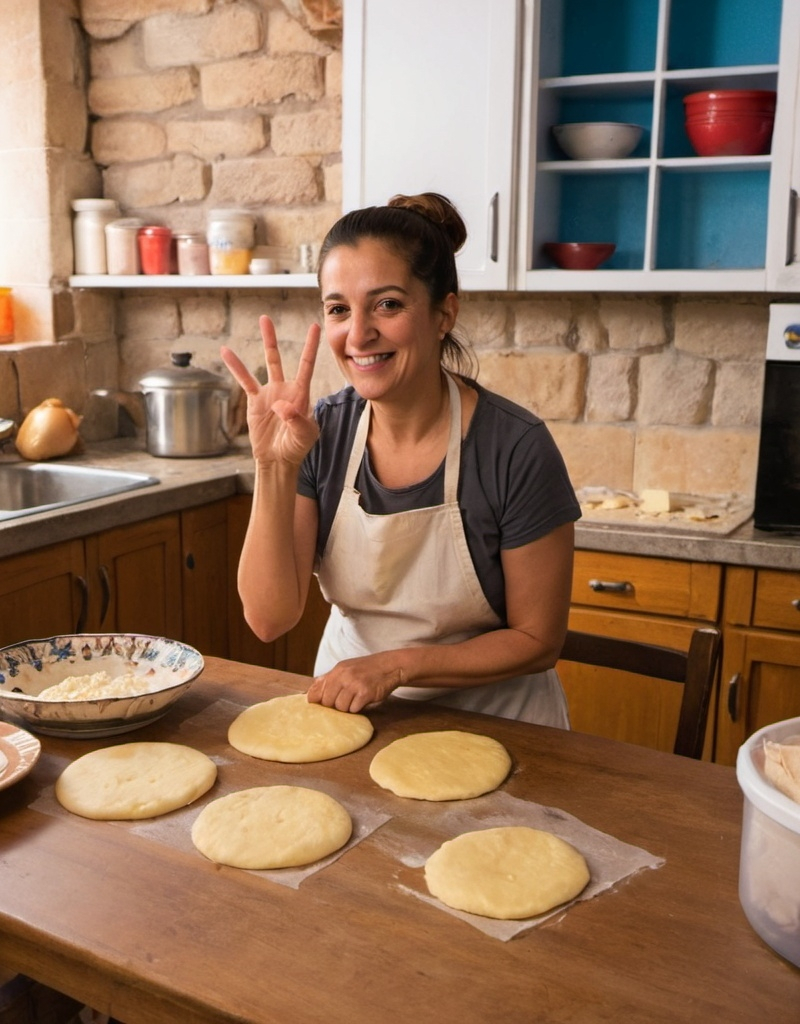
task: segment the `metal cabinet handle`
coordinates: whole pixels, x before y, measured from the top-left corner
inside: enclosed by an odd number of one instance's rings
[[[76,576],[75,579],[81,594],[81,604],[75,628],[75,632],[79,634],[83,633],[85,628],[88,610],[88,603],[89,591],[88,584],[85,578],[81,576]]]
[[[740,711],[740,695],[741,673],[736,672],[728,683],[727,698],[727,708],[731,721],[735,723],[738,719]]]
[[[493,196],[490,205],[490,228],[489,235],[490,247],[489,256],[491,261],[497,263],[498,261],[499,239],[499,193],[496,192]]]
[[[626,593],[634,590],[633,585],[627,581],[605,581],[597,579],[590,579],[588,582],[589,587],[596,592]]]
[[[102,598],[101,602],[100,627],[104,625],[107,613],[109,608],[111,595],[110,581],[108,569],[105,565],[100,565],[98,572],[100,578]]]
[[[800,611],[800,598],[796,598],[791,601],[791,605],[797,610]]]
[[[786,264],[790,265],[798,261],[798,253],[796,247],[796,238],[798,203],[798,192],[794,189],[790,189],[789,201],[788,218],[789,229],[787,237],[787,243]]]

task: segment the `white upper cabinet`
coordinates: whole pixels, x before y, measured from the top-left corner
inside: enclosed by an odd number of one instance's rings
[[[522,131],[518,287],[529,289],[762,291],[778,285],[790,245],[790,170],[795,121],[799,33],[799,0],[606,0],[529,0],[526,12]],[[717,89],[777,90],[778,98],[771,153],[752,156],[697,156],[685,131],[683,98],[690,93]],[[628,158],[617,160],[575,160],[563,155],[552,135],[553,124],[583,121],[631,122],[644,128],[640,143]],[[546,241],[612,242],[617,246],[613,256],[596,271],[557,271],[541,249]]]
[[[517,52],[521,29],[519,0],[344,0],[343,209],[385,204],[395,193],[412,194],[428,191],[444,194],[459,208],[468,228],[468,240],[458,257],[459,278],[464,289],[508,289],[512,257],[512,228],[515,218],[513,190],[518,86]]]
[[[518,0],[344,0],[344,209],[387,201],[396,192],[439,191],[453,199],[466,219],[470,239],[458,262],[462,285],[474,289],[630,291],[800,291],[800,132],[797,109],[800,0]],[[777,106],[771,153],[754,156],[697,157],[685,133],[683,97],[712,89],[777,89]],[[622,121],[643,127],[641,142],[625,160],[569,160],[553,140],[552,125],[574,121]],[[613,241],[615,254],[597,270],[569,271],[554,268],[541,249],[547,241]]]

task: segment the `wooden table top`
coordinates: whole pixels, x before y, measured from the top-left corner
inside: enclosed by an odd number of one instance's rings
[[[94,741],[42,738],[42,757],[28,776],[0,793],[0,965],[30,975],[130,1024],[245,1022],[288,1024],[457,1021],[461,1024],[610,1021],[643,1024],[707,1021],[795,1023],[800,1019],[800,971],[781,959],[750,929],[737,896],[742,797],[732,769],[592,737],[434,707],[396,702],[370,713],[376,734],[365,748],[343,758],[307,765],[277,765],[240,756],[227,745],[224,725],[245,705],[304,687],[302,677],[210,658],[196,686],[160,721],[133,733]],[[454,806],[402,800],[377,788],[368,777],[368,764],[379,747],[410,732],[452,728],[483,732],[505,743],[515,767],[502,789],[503,796],[563,810],[593,828],[664,859],[663,867],[644,870],[505,942],[415,895],[425,891],[421,867],[402,855],[411,836]],[[250,872],[214,865],[184,843],[184,827],[169,839],[126,823],[94,822],[69,815],[53,801],[52,783],[67,761],[101,745],[147,739],[183,742],[204,750],[220,762],[220,780],[240,786],[316,781],[391,816],[386,822],[295,888]]]

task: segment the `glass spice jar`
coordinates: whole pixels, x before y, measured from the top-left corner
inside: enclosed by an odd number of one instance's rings
[[[244,275],[248,273],[250,261],[255,242],[255,224],[254,217],[246,211],[231,209],[216,209],[210,211],[208,229],[209,260],[211,273],[215,275]]]
[[[150,275],[166,275],[170,273],[171,263],[172,232],[170,228],[157,225],[149,225],[138,229],[138,242],[142,273]]]
[[[105,227],[107,259],[107,271],[109,275],[138,275],[141,271],[138,243],[138,231],[143,225],[143,221],[138,218],[124,218],[109,222]]]

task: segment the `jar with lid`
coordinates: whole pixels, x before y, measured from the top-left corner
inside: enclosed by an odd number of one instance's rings
[[[217,275],[247,275],[252,252],[255,242],[255,224],[254,217],[246,211],[231,209],[216,209],[210,211],[208,229],[209,260],[211,273]]]
[[[120,211],[116,201],[109,199],[87,198],[72,200],[72,207],[75,213],[73,228],[75,274],[107,274],[107,262],[105,228],[106,224],[118,218]]]
[[[138,244],[142,270],[145,275],[169,275],[171,267],[172,232],[170,228],[158,225],[148,225],[138,229]]]
[[[138,231],[143,225],[143,221],[138,218],[123,218],[111,221],[105,225],[107,260],[107,271],[109,275],[136,275],[140,273],[141,269],[138,245]]]
[[[176,236],[177,244],[177,265],[179,274],[188,276],[207,275],[211,273],[209,262],[209,248],[205,236],[198,233],[183,233]]]

